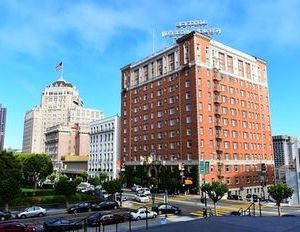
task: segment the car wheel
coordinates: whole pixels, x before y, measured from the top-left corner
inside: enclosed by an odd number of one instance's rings
[[[178,214],[178,211],[176,209],[174,213],[177,214]]]
[[[152,218],[156,218],[158,216],[155,214],[154,213]]]
[[[117,209],[119,207],[115,206],[114,205],[114,209]]]
[[[1,217],[0,220],[3,221],[5,220],[5,217]]]
[[[39,213],[38,216],[39,217],[43,217],[45,215],[43,213]]]
[[[137,221],[141,220],[141,217],[138,216],[136,219]]]
[[[76,214],[77,214],[77,210],[74,210],[73,213]]]
[[[162,211],[158,211],[159,216],[161,213],[162,215]]]
[[[91,212],[93,210],[90,208],[89,207],[88,212]]]
[[[23,219],[26,218],[26,214],[25,216],[24,214],[19,217]]]

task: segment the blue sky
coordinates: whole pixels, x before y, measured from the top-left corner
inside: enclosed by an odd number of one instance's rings
[[[107,117],[120,112],[120,68],[128,63],[136,61],[152,53],[152,32],[155,31],[155,51],[171,43],[171,39],[165,39],[160,36],[163,30],[173,29],[176,22],[187,20],[206,19],[212,27],[216,26],[222,28],[222,34],[213,38],[217,40],[238,49],[267,60],[268,64],[268,74],[270,91],[272,127],[273,134],[288,134],[300,137],[300,126],[299,122],[300,108],[298,104],[300,80],[299,70],[300,64],[300,1],[296,0],[191,0],[187,1],[175,0],[170,1],[156,0],[83,1],[63,0],[42,1],[36,0],[0,0],[0,103],[8,108],[5,145],[20,149],[22,145],[23,123],[25,111],[40,103],[41,90],[59,77],[54,68],[58,62],[64,61],[64,78],[77,86],[86,106],[103,110]]]

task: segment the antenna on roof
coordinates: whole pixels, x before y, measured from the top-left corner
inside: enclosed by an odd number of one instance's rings
[[[221,34],[221,29],[219,28],[207,28],[208,22],[205,20],[195,20],[191,21],[186,21],[177,23],[176,26],[177,29],[173,30],[165,31],[162,32],[162,37],[170,37],[176,39],[190,33],[190,32],[195,31],[196,31],[204,35],[209,36],[217,34]]]

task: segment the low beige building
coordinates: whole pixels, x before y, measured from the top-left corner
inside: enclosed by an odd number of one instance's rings
[[[88,163],[88,156],[66,155],[68,156],[66,156],[62,157],[62,161],[63,167],[61,171],[62,173],[70,175],[74,175],[82,173],[85,171],[87,171]]]
[[[88,159],[89,139],[89,129],[88,125],[84,124],[70,124],[66,126],[59,125],[48,128],[45,134],[46,141],[45,142],[46,153],[48,153],[52,160],[54,165],[54,169],[62,169],[62,160],[67,161],[67,157],[74,157],[71,159],[76,160],[76,157],[86,157],[86,161],[86,163]],[[85,158],[79,158],[81,161]]]

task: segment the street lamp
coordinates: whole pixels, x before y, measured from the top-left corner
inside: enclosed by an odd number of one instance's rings
[[[184,177],[185,166],[184,168],[184,163],[179,163],[179,168],[181,179],[182,187],[184,192],[185,192],[185,188],[184,179],[185,175]]]

